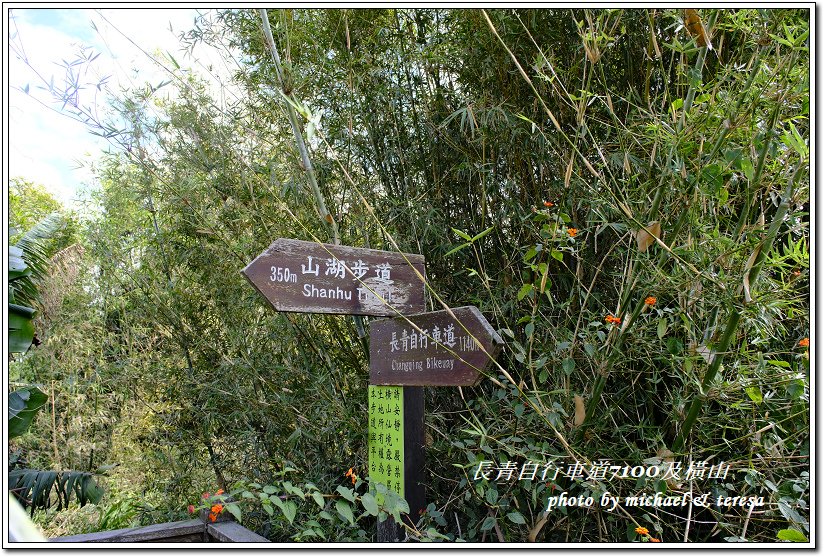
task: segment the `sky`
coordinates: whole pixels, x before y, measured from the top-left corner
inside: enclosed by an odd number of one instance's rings
[[[198,11],[191,9],[39,9],[11,9],[6,11],[9,48],[5,92],[8,103],[8,145],[7,178],[20,177],[43,185],[68,208],[78,208],[77,200],[84,186],[94,184],[89,166],[110,144],[105,140],[91,134],[88,127],[61,114],[62,104],[47,91],[39,88],[54,80],[55,89],[65,90],[67,62],[76,61],[83,48],[90,56],[99,55],[92,63],[74,66],[80,73],[80,82],[89,85],[78,93],[79,105],[91,107],[103,114],[106,108],[106,93],[115,94],[123,88],[139,87],[146,83],[157,85],[170,77],[139,49],[157,56],[169,52],[180,65],[204,76],[210,75],[204,70],[211,65],[213,74],[228,80],[230,61],[225,54],[201,44],[196,47],[191,58],[183,53],[179,35],[193,28]],[[99,93],[95,86],[103,76],[111,76]]]

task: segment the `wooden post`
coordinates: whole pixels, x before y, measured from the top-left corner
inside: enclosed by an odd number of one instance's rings
[[[420,314],[425,308],[425,261],[422,255],[406,254],[281,238],[274,242],[241,272],[277,311],[383,316]],[[425,463],[424,404],[423,381],[403,388],[387,375],[369,387],[369,469],[372,480],[385,484],[408,502],[411,512],[402,519],[409,525],[415,525],[425,504]],[[389,542],[403,539],[403,528],[390,518],[378,524],[378,541]],[[370,361],[376,357],[370,344]]]
[[[404,452],[405,496],[410,508],[409,520],[413,526],[420,516],[419,511],[425,508],[425,454],[424,387],[403,387],[404,395]]]

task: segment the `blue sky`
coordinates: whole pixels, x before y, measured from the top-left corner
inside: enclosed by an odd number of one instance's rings
[[[60,114],[62,104],[47,91],[37,88],[53,80],[56,89],[63,89],[66,77],[65,63],[76,59],[83,48],[100,55],[92,63],[77,66],[83,73],[81,81],[91,85],[78,93],[79,104],[93,108],[103,114],[106,110],[106,89],[98,94],[93,86],[104,76],[111,75],[107,84],[109,93],[148,83],[156,84],[169,77],[127,39],[132,40],[148,53],[171,52],[182,67],[190,67],[191,60],[181,54],[178,35],[192,28],[197,10],[186,9],[7,9],[10,49],[7,62],[9,79],[7,84],[9,156],[5,169],[8,178],[20,176],[43,185],[66,205],[72,207],[82,187],[95,185],[89,166],[109,145],[106,141],[91,134],[87,126]],[[205,46],[200,46],[194,51],[198,60],[221,61],[225,56]],[[226,65],[216,62],[217,71]]]

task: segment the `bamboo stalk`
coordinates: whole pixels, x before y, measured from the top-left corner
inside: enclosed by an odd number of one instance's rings
[[[681,431],[676,438],[673,444],[672,450],[676,453],[680,453],[704,403],[706,390],[713,381],[723,359],[722,355],[726,352],[737,328],[740,318],[740,314],[737,310],[733,309],[722,337],[719,343],[718,348],[701,384],[701,393],[692,400],[684,422]]]
[[[52,381],[51,386],[52,426],[52,440],[54,456],[54,466],[61,469],[57,440],[56,414],[55,403],[55,396],[54,381]]]
[[[314,195],[317,208],[321,218],[331,232],[335,246],[341,243],[336,220],[328,210],[322,193],[318,185],[315,172],[306,147],[293,103],[289,102],[292,98],[284,85],[285,80],[280,58],[272,33],[267,14],[267,9],[258,9],[262,22],[264,35],[275,66],[279,86],[283,95],[287,100],[286,105],[287,113],[301,159],[302,165],[305,170],[309,183]]]
[[[683,449],[686,440],[703,406],[704,395],[714,379],[720,366],[722,359],[721,355],[727,352],[730,343],[735,334],[740,317],[738,310],[734,309],[731,315],[719,344],[716,355],[707,371],[701,385],[702,394],[692,400],[682,428],[673,445],[672,449],[676,454]],[[750,284],[754,284],[762,267],[764,259],[771,250],[780,227],[789,208],[789,203],[793,193],[795,177],[804,166],[800,165],[789,182],[786,190],[766,236],[763,241],[758,255],[752,268],[746,271]]]
[[[333,243],[339,246],[341,239],[336,221],[327,208],[326,202],[317,182],[316,175],[304,141],[290,93],[284,86],[284,75],[279,54],[275,44],[271,28],[268,20],[267,9],[257,9],[262,21],[263,32],[275,66],[279,86],[283,95],[287,100],[286,107],[289,120],[301,158],[302,166],[305,171],[315,199],[317,209],[321,219],[331,232]],[[357,333],[368,359],[368,344],[362,316],[353,316],[353,320]]]

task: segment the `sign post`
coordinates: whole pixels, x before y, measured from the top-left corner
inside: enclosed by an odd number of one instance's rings
[[[370,325],[370,383],[378,385],[433,386],[471,386],[477,383],[481,373],[497,354],[503,344],[501,338],[475,306],[465,306],[460,308],[374,321]]]
[[[423,255],[390,252],[280,238],[274,242],[241,272],[277,311],[394,317],[370,323],[370,360],[368,465],[371,481],[382,483],[406,500],[410,509],[408,521],[415,522],[420,510],[425,507],[424,386],[470,386],[477,383],[482,373],[499,351],[504,342],[475,306],[425,313],[425,264]],[[378,524],[378,542],[400,541],[401,527],[390,518]]]
[[[242,270],[242,274],[276,311],[354,315],[389,316],[419,313],[425,311],[425,261],[423,256],[281,238],[277,240]],[[409,502],[411,517],[416,517],[417,510],[425,506],[423,391],[422,387],[369,386],[369,465],[371,479],[384,484]],[[390,518],[378,524],[378,541],[398,541],[401,528]]]
[[[277,311],[309,313],[385,316],[425,312],[424,290],[425,264],[423,255],[391,252],[326,244],[281,238],[277,240],[242,270],[243,274]]]
[[[368,456],[369,474],[372,481],[382,483],[406,500],[410,509],[410,522],[414,523],[420,509],[425,508],[425,484],[423,472],[425,467],[424,424],[424,400],[422,387],[381,386],[369,385],[369,429]],[[390,517],[377,524],[377,542],[400,542],[402,531],[400,526]],[[378,497],[378,503],[384,502]]]
[[[468,386],[477,383],[481,373],[497,354],[503,344],[502,340],[475,306],[372,321],[370,327],[370,411],[374,402],[378,403],[378,420],[373,430],[370,414],[370,476],[385,479],[389,488],[400,487],[405,491],[396,491],[408,501],[412,521],[425,506],[425,486],[423,476],[425,453],[423,410],[423,386]],[[386,419],[380,422],[381,396],[390,398],[389,408],[397,413],[398,409],[392,405],[397,398],[398,389],[403,392],[403,414],[416,417],[403,425],[403,482],[399,485],[390,477],[373,475],[387,473],[397,476],[397,445],[398,441],[391,430],[385,431],[380,428],[387,428]],[[378,524],[378,541],[398,541],[401,533],[399,526],[390,519]],[[390,416],[389,426],[395,425]]]

